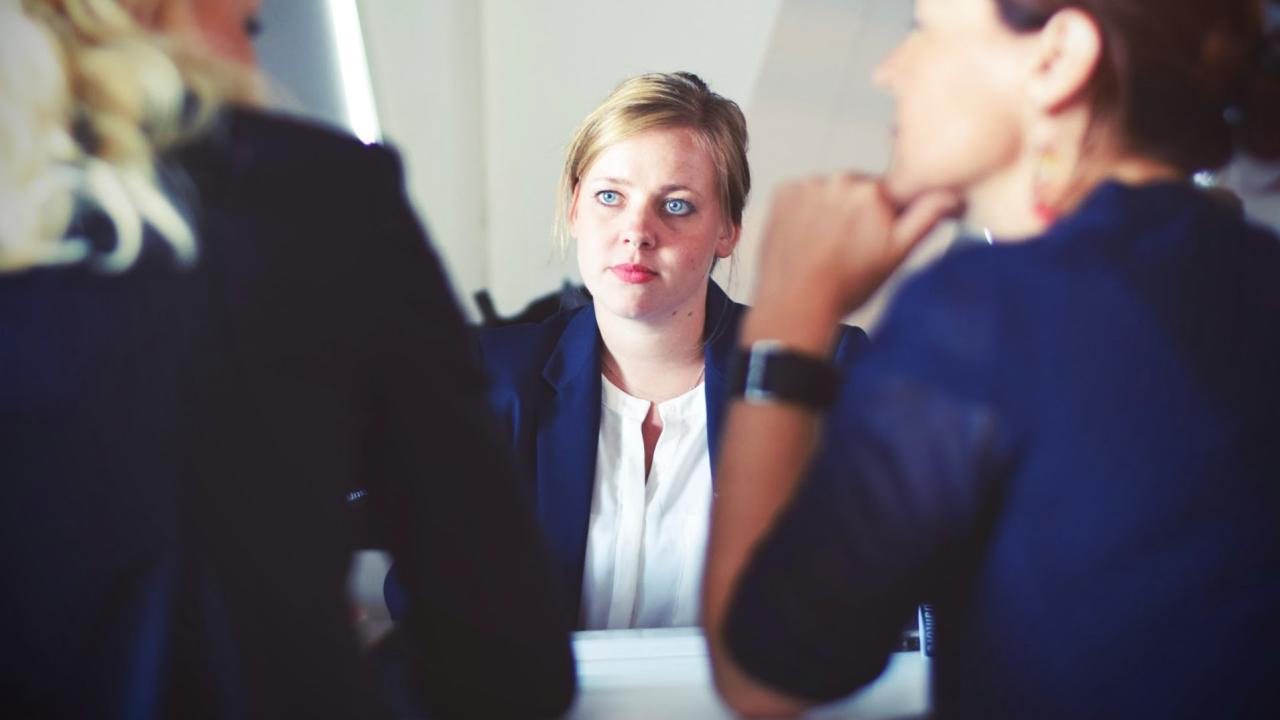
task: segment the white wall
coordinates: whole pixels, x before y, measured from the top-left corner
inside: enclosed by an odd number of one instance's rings
[[[360,0],[359,7],[373,89],[385,141],[402,152],[409,194],[427,226],[461,297],[488,285],[488,247],[483,154],[485,145],[483,116],[481,59],[483,42],[478,4],[475,0]]]

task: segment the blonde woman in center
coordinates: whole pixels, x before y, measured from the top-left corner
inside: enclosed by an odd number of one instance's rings
[[[574,243],[581,277],[592,296],[592,303],[541,322],[482,331],[481,346],[492,383],[490,397],[532,482],[539,516],[569,601],[571,618],[583,629],[695,626],[714,477],[713,459],[742,308],[709,278],[714,264],[735,252],[750,184],[745,118],[737,104],[715,93],[695,74],[643,74],[623,82],[584,120],[569,144],[560,184],[559,226]],[[867,341],[861,330],[849,328],[840,335],[838,357],[851,358]]]

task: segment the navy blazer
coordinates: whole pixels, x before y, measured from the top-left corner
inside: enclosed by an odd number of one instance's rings
[[[601,404],[601,346],[593,303],[574,310],[558,314],[540,323],[481,330],[480,345],[491,383],[489,398],[500,419],[505,420],[517,460],[531,477],[538,515],[555,565],[559,568],[572,623],[577,623],[594,480]],[[708,436],[713,478],[727,391],[728,369],[745,306],[732,301],[713,281],[709,283],[706,303],[705,390]],[[854,360],[867,345],[867,336],[860,328],[846,327],[838,340],[836,360],[846,365]]]

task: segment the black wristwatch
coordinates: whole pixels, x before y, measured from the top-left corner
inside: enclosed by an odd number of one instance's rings
[[[748,348],[739,348],[734,354],[729,371],[729,389],[731,396],[740,396],[748,402],[797,404],[815,410],[824,410],[833,404],[839,383],[839,372],[833,364],[824,358],[786,350],[777,340],[762,340],[754,343]]]

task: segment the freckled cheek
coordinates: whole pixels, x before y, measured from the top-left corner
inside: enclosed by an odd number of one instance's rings
[[[688,273],[704,273],[710,266],[715,256],[715,238],[711,236],[681,237],[679,247],[673,242],[671,246],[679,251],[671,264]]]

